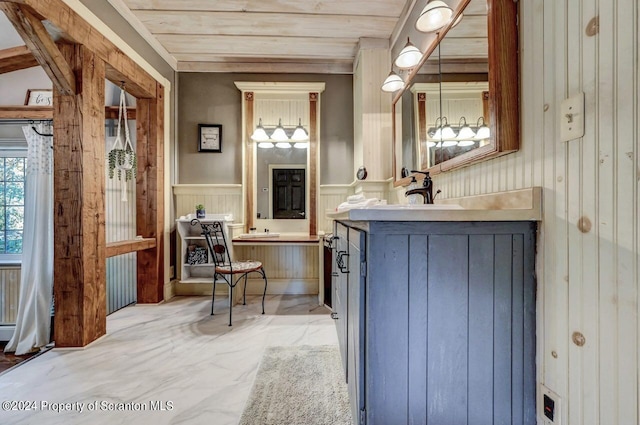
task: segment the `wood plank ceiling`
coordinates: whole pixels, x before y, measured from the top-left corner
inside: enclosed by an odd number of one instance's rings
[[[360,37],[389,39],[403,13],[415,2],[411,0],[192,0],[108,0],[152,44],[159,44],[177,61],[178,71],[241,72],[307,72],[350,73]]]

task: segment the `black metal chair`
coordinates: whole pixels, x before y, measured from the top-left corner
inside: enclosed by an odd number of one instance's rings
[[[210,223],[204,223],[197,219],[193,219],[190,224],[194,226],[199,224],[202,229],[202,234],[206,240],[209,252],[215,265],[215,270],[213,280],[213,289],[211,315],[214,315],[215,287],[216,281],[220,278],[224,280],[229,287],[230,306],[229,307],[229,326],[232,326],[232,318],[233,290],[240,281],[244,278],[243,305],[246,305],[246,296],[247,276],[251,273],[257,273],[261,275],[265,283],[262,300],[262,314],[265,314],[264,305],[267,287],[267,277],[261,262],[257,261],[232,261],[223,229],[223,223],[220,221],[214,221]],[[236,279],[235,275],[240,275]]]

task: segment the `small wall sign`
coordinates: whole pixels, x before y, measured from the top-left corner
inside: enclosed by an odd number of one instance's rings
[[[53,91],[50,89],[28,89],[25,100],[25,105],[32,106],[53,106]]]

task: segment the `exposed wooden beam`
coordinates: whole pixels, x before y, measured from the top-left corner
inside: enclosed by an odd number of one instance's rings
[[[49,106],[0,106],[0,119],[53,119],[53,107]]]
[[[37,61],[27,46],[19,46],[0,50],[0,74],[6,73],[38,66],[38,62]]]
[[[75,77],[69,65],[63,57],[60,51],[50,36],[39,18],[33,15],[30,10],[24,6],[18,4],[1,2],[0,8],[6,15],[24,41],[26,45],[31,51],[38,64],[40,64],[53,83],[54,87],[59,90],[61,94],[70,95],[75,94],[76,90],[76,86]]]
[[[156,242],[155,238],[144,238],[140,239],[125,240],[116,242],[106,243],[106,256],[107,258],[120,255],[152,248],[156,247]]]
[[[157,84],[157,93],[154,99],[138,99],[136,104],[137,110],[136,121],[137,133],[136,145],[137,161],[136,192],[136,234],[141,235],[146,238],[153,238],[156,242],[156,247],[142,251],[137,254],[137,303],[158,303],[164,299],[164,186],[164,86]]]
[[[12,2],[21,4],[31,7],[35,15],[45,18],[63,32],[66,39],[85,46],[107,64],[105,77],[119,86],[122,81],[126,83],[127,92],[139,99],[144,98],[153,98],[156,94],[156,80],[130,58],[109,40],[94,28],[62,0],[12,0]]]
[[[80,347],[88,344],[106,333],[106,245],[105,222],[105,128],[104,124],[105,74],[105,63],[82,45],[62,45],[60,49],[82,82],[78,95],[63,95],[54,90],[54,159],[56,166],[54,170],[54,273],[55,325],[54,336],[57,347]]]
[[[0,119],[53,119],[53,107],[49,106],[0,106]],[[118,119],[118,115],[119,111],[117,106],[105,106],[105,119]],[[127,107],[127,118],[131,120],[136,120],[136,109],[132,107]]]
[[[105,119],[119,119],[119,106],[105,106]],[[132,120],[136,119],[136,107],[127,107],[127,119]]]

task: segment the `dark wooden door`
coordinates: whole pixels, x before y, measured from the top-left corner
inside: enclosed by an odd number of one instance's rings
[[[305,169],[274,169],[272,174],[273,188],[273,219],[305,219]]]

